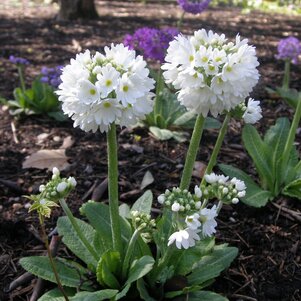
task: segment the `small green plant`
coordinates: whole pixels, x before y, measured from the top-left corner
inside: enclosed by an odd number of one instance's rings
[[[251,206],[260,207],[265,205],[270,200],[274,200],[277,196],[281,194],[296,198],[301,200],[301,163],[298,152],[294,144],[296,132],[301,116],[301,92],[296,100],[297,105],[295,114],[291,126],[288,118],[279,118],[273,126],[267,131],[262,139],[255,127],[251,125],[246,125],[243,130],[242,139],[246,149],[253,161],[260,180],[260,186],[254,182],[250,176],[237,168],[227,165],[219,165],[220,169],[226,174],[233,177],[238,177],[244,180],[247,186],[246,195],[241,201]]]
[[[14,100],[7,100],[3,98],[0,99],[0,102],[8,106],[10,114],[15,116],[19,116],[23,114],[27,115],[36,114],[45,114],[59,121],[67,120],[63,114],[61,109],[61,105],[55,92],[56,88],[51,85],[41,80],[45,77],[40,76],[34,79],[32,83],[31,88],[26,88],[24,78],[24,72],[25,66],[30,63],[22,58],[18,58],[11,56],[10,59],[11,62],[16,64],[18,71],[20,83],[20,87],[15,88],[13,92]]]

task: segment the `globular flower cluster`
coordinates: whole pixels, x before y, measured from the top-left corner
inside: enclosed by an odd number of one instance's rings
[[[223,175],[218,175],[214,173],[205,175],[206,182],[211,185],[206,187],[208,199],[216,198],[224,203],[230,203],[237,204],[240,198],[244,197],[246,193],[246,186],[244,182],[234,177],[235,178],[229,179],[228,175],[227,177]]]
[[[147,243],[151,242],[152,240],[153,231],[155,230],[156,224],[155,220],[150,217],[152,216],[143,212],[135,211],[131,211],[131,216],[132,224],[134,229],[138,229],[143,240]]]
[[[165,53],[170,41],[172,41],[175,36],[179,34],[179,31],[175,28],[169,28],[159,29],[144,27],[136,30],[133,35],[127,34],[124,39],[124,44],[130,48],[130,49],[134,49],[142,54],[145,59],[149,59],[156,60],[163,62],[164,61]]]
[[[27,59],[20,57],[16,57],[12,55],[9,56],[9,61],[14,64],[19,65],[29,65],[30,63]]]
[[[278,53],[276,56],[277,59],[288,60],[292,62],[293,64],[297,64],[298,62],[299,57],[301,53],[301,45],[300,41],[296,38],[292,36],[287,38],[280,40],[277,48],[278,49]]]
[[[246,193],[246,187],[244,182],[235,178],[230,179],[223,175],[217,175],[213,173],[204,176],[207,184],[200,187],[196,186],[193,194],[186,190],[182,190],[179,188],[173,188],[171,191],[167,190],[158,197],[158,202],[167,208],[169,208],[176,216],[177,222],[176,227],[180,229],[173,233],[168,240],[168,247],[174,243],[175,243],[177,248],[181,249],[182,248],[186,249],[195,245],[197,241],[204,237],[211,237],[216,231],[217,223],[215,219],[218,214],[218,209],[216,205],[214,205],[210,208],[205,207],[207,206],[209,200],[216,199],[221,203],[230,203],[237,204],[240,198],[244,197]]]
[[[57,67],[50,68],[46,67],[42,67],[41,72],[42,77],[40,78],[41,82],[46,83],[50,85],[55,88],[56,88],[60,85],[61,81],[60,77],[62,73],[62,70],[63,66],[55,66]]]
[[[153,93],[149,92],[154,88],[154,80],[149,77],[149,71],[146,67],[146,63],[141,56],[136,56],[134,50],[130,50],[122,44],[113,45],[112,43],[111,47],[104,47],[104,54],[97,52],[93,56],[88,49],[83,53],[78,54],[75,59],[71,59],[70,64],[63,68],[61,78],[62,82],[59,86],[57,93],[62,104],[62,108],[65,113],[74,120],[74,127],[79,126],[82,130],[95,132],[99,129],[101,132],[108,131],[111,124],[115,122],[121,126],[127,126],[132,125],[152,111],[153,103]]]
[[[167,83],[171,83],[175,88],[179,90],[178,99],[188,110],[193,110],[197,113],[206,117],[209,111],[215,116],[225,111],[229,111],[233,109],[247,97],[259,79],[259,74],[256,68],[259,64],[256,55],[254,47],[248,45],[248,39],[241,40],[239,35],[236,36],[235,42],[228,42],[224,34],[220,35],[211,31],[202,29],[195,32],[193,36],[187,37],[180,34],[170,44],[169,48],[167,49],[166,62],[162,67],[164,71],[163,75]]]
[[[211,1],[212,0],[178,0],[178,3],[181,8],[186,12],[194,14],[198,14],[202,12],[207,8]]]
[[[29,212],[36,210],[40,214],[46,217],[50,217],[51,211],[51,207],[58,207],[57,202],[58,203],[60,199],[66,198],[70,192],[74,189],[77,183],[74,177],[65,178],[61,178],[59,170],[54,166],[53,171],[52,179],[45,185],[40,185],[39,188],[40,194],[31,196],[28,198],[34,201],[34,202],[29,209]]]

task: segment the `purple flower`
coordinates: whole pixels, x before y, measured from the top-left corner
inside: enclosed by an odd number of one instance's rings
[[[301,53],[301,45],[300,41],[296,38],[291,36],[291,37],[286,38],[280,40],[277,49],[278,49],[278,53],[276,56],[277,59],[290,60],[293,64],[297,64],[298,62],[298,57]]]
[[[9,56],[9,61],[14,64],[19,65],[28,65],[29,63],[29,61],[27,59],[19,57],[16,57],[12,55]]]
[[[189,13],[196,14],[203,12],[208,6],[211,1],[212,0],[177,0],[180,6],[184,11]]]
[[[143,27],[135,31],[136,32],[132,35],[127,34],[124,39],[124,44],[130,48],[128,49],[134,49],[141,53],[147,59],[159,60],[160,62],[164,61],[165,52],[169,45],[169,43],[175,36],[179,34],[178,30],[174,28],[166,28],[161,30],[147,27]]]
[[[60,75],[61,75],[63,66],[57,66],[52,68],[44,67],[41,68],[41,73],[42,77],[40,78],[41,82],[46,83],[54,87],[55,88],[57,88],[61,82]]]

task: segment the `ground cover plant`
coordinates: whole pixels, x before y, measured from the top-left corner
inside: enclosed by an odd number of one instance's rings
[[[298,244],[298,202],[292,198],[276,198],[275,203],[267,206],[259,211],[247,210],[244,204],[226,205],[216,219],[218,224],[216,240],[218,244],[225,242],[240,249],[239,256],[233,263],[229,271],[206,290],[216,291],[232,300],[247,297],[262,300],[275,300],[298,299]],[[163,145],[149,137],[143,129],[121,131],[119,136],[120,172],[119,180],[120,199],[127,202],[130,207],[142,193],[139,187],[145,171],[149,170],[156,177],[150,187],[155,196],[159,196],[167,187],[179,186],[181,169],[187,144],[179,144],[172,140]],[[69,145],[66,153],[70,159],[68,169],[61,172],[62,178],[66,176],[66,180],[73,175],[77,181],[76,189],[72,191],[67,202],[74,214],[78,217],[79,200],[98,178],[102,179],[106,178],[105,161],[105,141],[100,134],[85,134],[71,128],[70,124],[57,124],[59,130],[46,120],[30,118],[19,121],[14,120],[7,114],[4,119],[16,125],[15,134],[20,141],[17,145],[12,138],[10,142],[16,151],[21,150],[27,140],[23,140],[30,126],[35,136],[31,141],[41,141],[44,149],[59,148],[62,142],[58,140],[57,136],[64,138],[71,134],[76,141],[73,147]],[[18,203],[29,204],[26,199],[14,200],[20,193],[1,182],[4,190],[3,217],[7,224],[6,229],[14,229],[14,235],[10,238],[12,242],[20,229],[29,235],[23,248],[21,256],[43,255],[43,247],[35,237],[20,223],[13,226],[17,220],[28,219],[26,225],[33,224],[38,229],[34,213],[28,216],[27,209],[18,207]],[[251,164],[244,153],[242,148],[238,148],[239,138],[238,116],[234,114],[230,121],[229,134],[221,148],[221,153],[217,161],[233,164],[253,174],[253,179],[257,178],[252,171]],[[265,133],[267,126],[275,123],[274,114],[280,117],[287,116],[291,119],[293,111],[279,99],[276,107],[274,100],[265,100],[262,114],[268,123],[259,123],[260,133]],[[217,138],[218,130],[205,130],[203,137],[204,146],[200,150],[194,172],[192,188],[200,182],[200,161],[206,163],[210,158],[211,151]],[[29,194],[32,186],[34,195],[38,194],[37,188],[48,181],[50,175],[42,171],[30,169],[26,177],[29,181],[11,187],[24,189],[22,195]],[[60,209],[53,207],[51,218],[46,220],[46,228],[50,233],[60,213]],[[69,259],[74,260],[74,256],[62,244],[58,257],[64,257],[67,253]],[[292,87],[297,88],[298,66],[292,69]],[[269,87],[281,84],[282,64],[278,64],[279,78]],[[183,21],[186,35],[194,31],[186,25],[190,24],[189,17]],[[5,237],[10,237],[7,230],[2,243],[7,253],[10,249]],[[66,63],[74,54],[65,55],[65,61],[55,61],[56,65]],[[12,174],[11,179],[23,178],[23,174],[26,170],[19,169],[17,178]],[[22,299],[22,292],[17,290],[8,294]],[[4,142],[8,143],[7,137],[12,137],[10,129],[4,133]],[[255,251],[259,240],[265,253]],[[32,152],[24,151],[28,154],[41,149],[39,145],[32,145]],[[271,47],[271,63],[275,65],[273,56],[277,51]],[[50,133],[49,138],[37,137],[43,132]],[[129,164],[134,166],[130,169],[133,176],[127,176]],[[6,271],[10,271],[13,266],[9,263],[5,265]],[[295,214],[283,210],[295,207]],[[10,273],[6,273],[3,279],[8,283]],[[25,155],[21,155],[18,161],[20,167]],[[158,203],[152,211],[153,218],[155,209],[162,209]],[[15,213],[9,210],[14,202]],[[33,127],[36,119],[40,128]],[[124,30],[119,37],[121,42],[125,32]],[[109,44],[112,40],[109,39],[101,45]],[[32,60],[32,56],[19,55]],[[260,91],[253,98],[259,99]],[[5,172],[6,159],[2,162]],[[230,40],[234,39],[235,27]],[[251,266],[258,262],[257,269]],[[97,156],[99,165],[94,164]],[[142,146],[144,154],[139,155]],[[96,172],[89,173],[92,167]],[[94,51],[100,48],[96,44]],[[19,236],[19,245],[23,238]],[[261,71],[268,70],[261,66]],[[267,256],[274,261],[266,260]],[[21,274],[20,266],[16,266]],[[173,6],[167,5],[168,10]],[[157,147],[162,150],[159,154]],[[93,195],[94,200],[99,196]],[[224,31],[218,29],[219,34]],[[246,31],[243,36],[248,37]],[[13,222],[7,223],[10,218]],[[244,241],[238,238],[237,233]],[[153,161],[157,165],[151,165]],[[9,95],[2,92],[6,97]]]

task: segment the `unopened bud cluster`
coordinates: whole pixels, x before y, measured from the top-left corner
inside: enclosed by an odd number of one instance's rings
[[[131,215],[132,223],[134,229],[138,229],[143,240],[147,243],[151,242],[152,238],[152,234],[154,230],[156,227],[156,223],[154,219],[152,219],[150,214],[147,214],[143,212],[135,211],[131,211]]]
[[[217,175],[214,173],[210,173],[212,174],[205,175],[205,181],[209,184],[206,188],[208,193],[208,199],[216,198],[224,203],[230,203],[237,204],[240,198],[244,197],[246,193],[246,186],[244,182],[235,178],[230,179],[223,175]]]
[[[174,212],[178,212],[185,213],[193,211],[200,209],[201,205],[200,197],[201,198],[202,197],[202,193],[200,189],[196,186],[195,188],[195,192],[196,193],[192,194],[186,189],[182,190],[179,188],[174,187],[171,191],[167,189],[164,194],[161,194],[158,198],[158,202],[166,207],[171,209]]]
[[[40,214],[46,217],[50,217],[51,211],[51,207],[56,207],[59,200],[67,197],[69,193],[73,190],[76,185],[76,181],[74,177],[65,178],[61,178],[59,170],[54,166],[52,173],[53,173],[52,178],[48,183],[39,187],[40,194],[36,195],[29,196],[28,198],[34,201],[34,202],[29,209],[29,212],[36,210]]]

